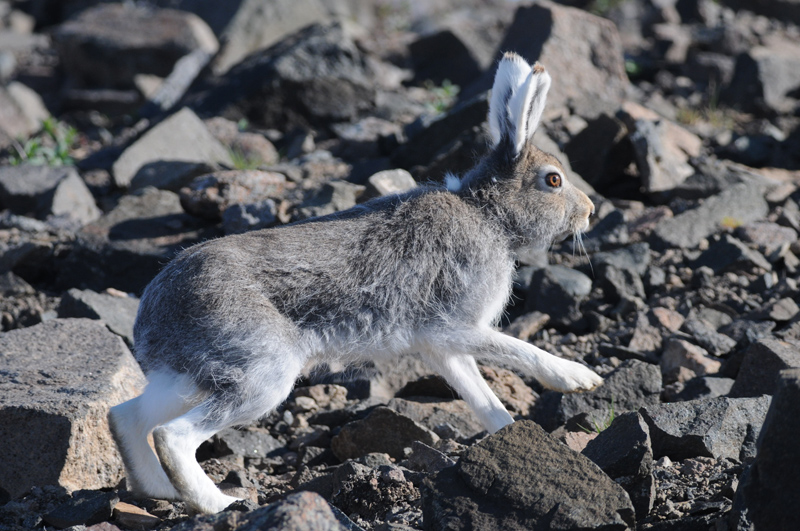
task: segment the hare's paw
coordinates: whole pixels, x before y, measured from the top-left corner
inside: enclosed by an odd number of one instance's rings
[[[550,389],[566,393],[581,391],[590,391],[598,387],[603,384],[603,379],[592,370],[578,363],[572,361],[554,358],[558,360],[557,366],[553,368],[554,372],[546,382],[541,383]]]

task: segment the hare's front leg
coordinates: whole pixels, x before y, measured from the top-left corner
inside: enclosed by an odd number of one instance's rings
[[[592,370],[576,362],[559,358],[533,345],[487,327],[462,331],[462,333],[449,335],[447,342],[455,349],[472,354],[475,358],[507,364],[515,369],[533,377],[547,388],[562,392],[589,391],[603,384],[603,379]]]
[[[426,358],[428,362],[459,394],[471,408],[489,433],[494,433],[506,425],[513,423],[513,419],[488,385],[480,373],[474,358],[464,354],[443,354],[432,351],[428,351]]]

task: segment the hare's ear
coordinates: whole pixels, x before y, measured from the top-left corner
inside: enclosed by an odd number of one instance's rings
[[[506,53],[500,63],[495,78],[489,112],[489,125],[494,147],[506,139],[513,148],[513,157],[519,155],[525,144],[533,135],[541,119],[551,81],[550,76],[540,64],[536,63],[532,69],[518,54]]]

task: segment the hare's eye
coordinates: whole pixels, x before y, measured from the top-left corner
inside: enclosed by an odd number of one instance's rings
[[[557,173],[553,172],[546,175],[545,180],[548,186],[555,188],[559,188],[562,184],[562,180],[561,176]]]

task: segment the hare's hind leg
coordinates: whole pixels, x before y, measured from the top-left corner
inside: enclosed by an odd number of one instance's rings
[[[490,433],[494,433],[503,427],[512,423],[513,419],[506,409],[488,385],[480,373],[476,363],[472,356],[461,354],[445,355],[432,353],[427,356],[427,360],[461,396],[476,414],[483,425]]]
[[[138,495],[160,499],[177,500],[180,496],[168,479],[148,441],[148,436],[154,428],[183,414],[192,407],[192,397],[197,397],[197,390],[187,377],[168,372],[154,372],[149,377],[149,382],[145,390],[141,395],[110,409],[108,416],[109,426],[123,460],[127,476],[128,489]]]
[[[224,428],[252,422],[279,405],[289,394],[302,365],[288,369],[285,365],[280,368],[275,368],[269,376],[259,382],[246,382],[231,389],[213,393],[201,403],[183,415],[155,429],[153,435],[156,450],[164,470],[183,500],[197,513],[214,513],[222,510],[238,499],[222,493],[205,473],[196,460],[195,451],[200,444]]]

